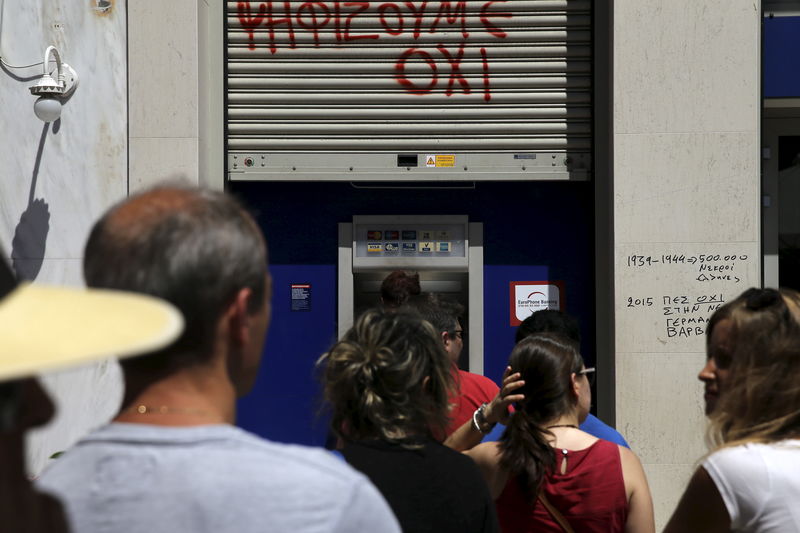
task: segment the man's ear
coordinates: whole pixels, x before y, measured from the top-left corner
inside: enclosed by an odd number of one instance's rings
[[[442,333],[441,331],[441,339],[444,346],[448,346],[448,343],[452,341],[451,340],[449,333],[447,331],[443,331]]]
[[[228,322],[228,328],[231,339],[238,344],[244,344],[249,340],[250,332],[250,314],[249,312],[250,302],[253,296],[251,288],[243,288],[238,290],[225,315]]]

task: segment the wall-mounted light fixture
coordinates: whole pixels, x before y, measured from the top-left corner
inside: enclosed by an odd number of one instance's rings
[[[34,111],[37,117],[45,122],[51,122],[57,120],[60,116],[62,106],[71,96],[77,87],[78,83],[78,76],[74,69],[67,64],[62,62],[58,50],[53,46],[49,46],[44,53],[43,74],[35,86],[30,87],[31,94],[39,97],[34,104]],[[48,71],[49,59],[51,53],[56,63],[56,78],[54,79]]]

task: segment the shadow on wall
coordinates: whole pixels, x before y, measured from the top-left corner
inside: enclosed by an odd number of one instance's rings
[[[49,230],[49,207],[44,199],[34,199],[37,179],[45,142],[49,129],[49,123],[45,123],[41,135],[34,165],[27,207],[21,216],[14,233],[11,256],[13,268],[18,279],[33,281],[37,276],[42,267],[46,246],[47,235]],[[54,133],[57,133],[60,120],[54,124]]]

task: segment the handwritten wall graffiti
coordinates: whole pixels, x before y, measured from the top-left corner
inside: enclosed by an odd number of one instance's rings
[[[631,245],[628,254],[617,259],[617,267],[626,279],[619,286],[618,312],[624,315],[630,314],[637,327],[637,338],[632,341],[628,350],[643,350],[650,345],[654,351],[702,351],[707,322],[714,311],[752,285],[758,283],[758,257],[754,255],[752,245],[691,243],[665,246],[653,243],[646,245]]]
[[[424,95],[440,89],[447,96],[482,92],[485,103],[491,101],[491,73],[487,42],[506,39],[508,35],[502,24],[514,16],[502,8],[510,0],[486,0],[475,2],[459,1],[407,1],[385,2],[355,1],[317,1],[301,2],[285,1],[237,2],[237,17],[242,29],[247,33],[249,50],[264,46],[274,55],[297,48],[301,37],[310,38],[314,48],[339,47],[360,43],[391,40],[414,43],[395,58],[393,75],[399,86],[409,94]],[[481,74],[477,79],[464,75],[461,69],[468,51],[480,58]],[[429,36],[460,33],[461,42],[431,43]],[[427,69],[427,75],[409,75],[410,64]]]

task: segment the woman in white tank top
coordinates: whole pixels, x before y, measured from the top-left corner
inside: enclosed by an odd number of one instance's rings
[[[709,321],[707,333],[708,362],[699,377],[706,383],[706,412],[710,418],[708,437],[716,449],[704,459],[693,476],[664,533],[695,531],[707,533],[732,531],[765,533],[800,531],[800,388],[800,294],[790,289],[750,289],[718,310]]]

